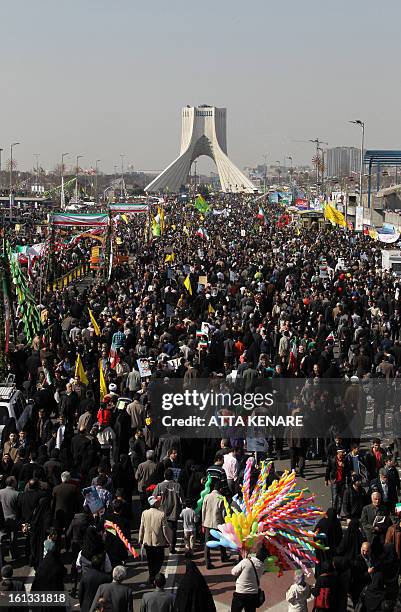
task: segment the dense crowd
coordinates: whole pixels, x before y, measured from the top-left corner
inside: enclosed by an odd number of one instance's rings
[[[115,221],[114,233],[131,257],[129,263],[115,267],[110,282],[100,275],[82,288],[78,283],[42,296],[44,331],[28,346],[20,325],[9,355],[9,368],[18,385],[32,401],[28,417],[21,428],[10,418],[3,429],[0,498],[4,533],[13,560],[24,554],[26,563],[36,569],[31,591],[63,590],[66,574],[62,554],[71,553],[71,578],[82,610],[132,610],[132,593],[124,582],[129,551],[114,527],[130,542],[134,525],[139,526],[138,539],[132,542],[147,559],[151,592],[143,595],[142,612],[216,610],[206,580],[191,557],[203,545],[206,571],[213,568],[213,550],[204,545],[225,518],[224,496],[235,508],[247,456],[255,454],[252,480],[257,478],[260,459],[289,459],[288,466],[304,479],[308,458],[319,458],[326,467],[325,482],[331,488],[332,506],[314,529],[327,546],[315,568],[314,587],[307,584],[303,571],[297,571],[286,597],[291,611],[306,611],[308,598],[313,594],[315,610],[346,611],[348,595],[358,610],[401,609],[397,599],[401,551],[401,523],[397,505],[400,491],[397,461],[401,452],[401,416],[398,392],[401,369],[401,299],[398,281],[381,267],[381,251],[371,238],[313,221],[307,228],[290,219],[278,205],[264,204],[264,219],[258,221],[255,197],[231,196],[211,198],[209,214],[202,215],[191,205],[183,206],[171,197],[164,205],[164,228],[160,237],[151,238],[146,218],[138,213],[129,222]],[[304,438],[287,429],[267,432],[256,452],[249,436],[196,439],[155,435],[158,408],[151,403],[152,384],[176,378],[185,387],[195,380],[213,379],[219,389],[231,384],[241,392],[254,392],[260,379],[284,380],[298,378],[307,391],[287,410],[310,417],[317,410],[311,390],[327,379],[343,381],[342,401],[330,411],[330,420],[315,437]],[[236,560],[231,572],[236,581],[232,611],[255,611],[267,551],[263,547],[252,556]],[[174,598],[164,587],[165,550],[177,555],[177,535],[182,529],[187,568]],[[372,431],[391,438],[388,448],[371,435],[368,449],[364,440],[367,406],[373,407]],[[338,423],[351,413],[359,419],[361,434],[345,436]],[[16,590],[21,586],[12,576],[12,565],[3,563],[1,590]],[[208,475],[213,483],[198,513],[194,511]],[[132,498],[139,494],[141,512],[133,511]],[[82,260],[90,248],[82,244],[76,247]],[[230,557],[223,547],[219,553],[224,564]],[[22,535],[26,551],[17,546]]]

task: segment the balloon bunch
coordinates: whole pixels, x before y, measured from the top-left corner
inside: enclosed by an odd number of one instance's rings
[[[206,480],[204,488],[201,493],[194,513],[198,514],[201,512],[203,504],[204,497],[208,494],[210,493],[212,479],[210,474],[209,474]]]
[[[138,558],[138,554],[134,548],[129,542],[122,532],[119,526],[114,523],[110,521],[105,521],[105,529],[110,533],[119,537],[127,549],[131,554],[134,558]]]
[[[267,479],[272,467],[272,463],[262,462],[257,482],[252,492],[250,483],[254,459],[249,457],[246,464],[242,488],[242,500],[235,496],[234,500],[240,509],[230,507],[226,499],[224,501],[226,515],[224,525],[219,525],[218,530],[211,530],[211,535],[217,539],[207,542],[207,546],[212,548],[221,546],[240,551],[243,556],[263,544],[269,553],[266,563],[266,570],[281,574],[285,570],[300,567],[305,573],[310,574],[306,564],[311,565],[318,562],[314,552],[318,548],[325,549],[321,542],[315,540],[312,529],[317,519],[324,513],[313,505],[314,496],[308,495],[308,489],[297,489],[295,472],[285,472],[267,488]]]

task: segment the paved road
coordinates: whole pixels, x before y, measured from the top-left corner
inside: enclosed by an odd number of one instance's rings
[[[207,581],[217,605],[219,612],[229,610],[234,584],[230,571],[236,559],[221,565],[219,558],[215,557],[215,570],[206,570],[203,559],[203,549],[199,544],[196,549],[194,559],[198,564]],[[325,467],[317,460],[310,460],[306,462],[305,479],[297,478],[299,487],[308,487],[316,496],[316,503],[325,510],[330,506],[330,490],[324,484],[324,477]],[[293,572],[286,572],[283,577],[279,578],[274,574],[264,574],[262,581],[262,585],[267,595],[266,610],[277,612],[287,611],[287,606],[284,600],[286,590],[292,582]],[[128,577],[128,583],[132,585],[134,592],[134,612],[139,612],[141,596],[146,590],[146,582],[148,577],[146,561],[141,559],[135,560],[131,558],[127,563]],[[179,537],[177,546],[178,554],[166,556],[166,563],[164,569],[167,576],[167,588],[174,592],[181,576],[185,571],[185,559],[182,551],[183,547],[182,538]],[[24,578],[28,591],[33,578],[33,570],[21,563],[14,564],[16,577]],[[132,541],[137,543],[137,538],[139,523],[139,499],[133,498],[133,507],[134,523],[133,528]],[[275,469],[279,472],[289,468],[289,459],[275,462]],[[63,561],[70,572],[70,557],[69,553],[63,553]],[[79,603],[75,599],[73,610],[79,610]],[[72,585],[67,579],[66,590],[71,591]],[[383,442],[388,444],[391,440],[387,439]],[[213,552],[213,556],[217,554]]]

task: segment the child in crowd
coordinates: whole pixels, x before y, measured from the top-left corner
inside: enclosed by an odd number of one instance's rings
[[[194,510],[191,506],[191,500],[185,500],[184,508],[181,512],[180,517],[183,521],[183,525],[185,548],[185,553],[187,557],[191,557],[193,552],[195,540],[196,526],[196,515]]]

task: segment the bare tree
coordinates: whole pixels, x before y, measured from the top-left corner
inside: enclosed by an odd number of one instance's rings
[[[14,171],[17,169],[18,165],[17,159],[13,158],[12,163],[12,170]],[[9,171],[11,170],[11,158],[8,158],[6,162],[6,170]]]

